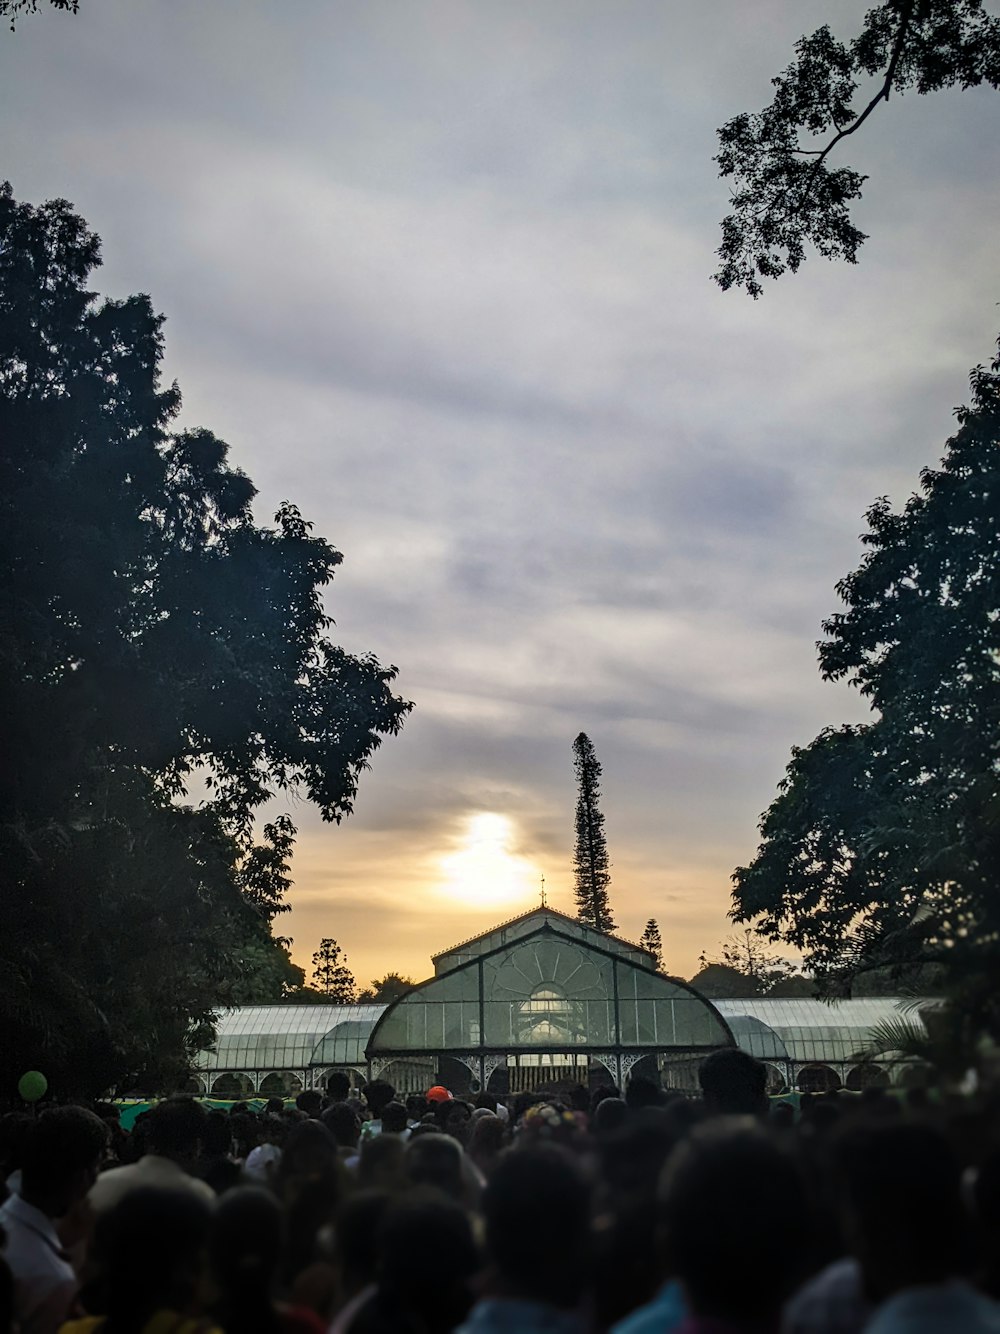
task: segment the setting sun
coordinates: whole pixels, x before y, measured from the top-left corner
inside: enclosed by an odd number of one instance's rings
[[[439,887],[444,895],[472,905],[487,906],[523,902],[539,891],[541,872],[533,863],[511,850],[515,832],[510,818],[495,813],[481,812],[467,818],[454,850],[439,859],[442,876]]]

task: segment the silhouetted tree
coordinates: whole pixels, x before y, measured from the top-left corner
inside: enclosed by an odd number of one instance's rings
[[[868,10],[862,30],[849,44],[837,40],[826,24],[796,44],[796,60],[772,81],[777,93],[763,112],[738,114],[719,130],[721,177],[732,179],[731,212],[722,223],[721,265],[714,278],[723,289],[739,285],[755,298],[763,291],[761,279],[797,271],[811,243],[822,256],[854,262],[865,235],[851,222],[848,205],[859,197],[866,177],[849,167],[830,167],[830,156],[843,140],[858,131],[891,93],[913,89],[920,95],[951,87],[1000,86],[1000,18],[983,13],[982,0],[892,0]],[[855,103],[860,80],[877,79],[864,104]]]
[[[651,917],[647,922],[640,940],[641,944],[653,954],[655,961],[655,965],[658,970],[662,969],[662,940],[657,921]]]
[[[354,977],[347,965],[347,957],[333,938],[323,938],[316,953],[312,955],[314,987],[328,1002],[347,1004],[354,1002],[356,997],[356,985]]]
[[[416,984],[413,978],[389,971],[383,978],[373,980],[370,987],[358,993],[356,1000],[360,1003],[387,1004],[397,999]]]
[[[65,200],[34,208],[16,202],[6,184],[0,192],[0,805],[0,1095],[24,1069],[41,1064],[60,1097],[117,1086],[163,1090],[182,1073],[188,1053],[210,1036],[212,1012],[257,989],[278,999],[298,976],[270,925],[283,905],[295,828],[283,815],[255,834],[256,812],[276,792],[301,793],[334,822],[350,812],[360,775],[384,735],[396,732],[410,706],[390,692],[395,672],[331,644],[323,595],[342,557],[286,502],[270,528],[254,523],[252,482],[229,463],[227,446],[206,430],[178,431],[179,390],[161,383],[162,323],[145,295],[101,303],[86,284],[99,262],[99,242]],[[196,809],[182,803],[194,776],[207,796]]]
[[[585,733],[580,733],[573,743],[574,767],[578,784],[578,795],[575,820],[576,836],[574,860],[575,890],[578,918],[604,932],[615,930],[608,892],[610,880],[608,851],[604,827],[604,817],[599,807],[601,767],[592,743]]]
[[[876,716],[870,723],[823,731],[807,748],[795,749],[777,797],[761,820],[762,840],[753,863],[734,872],[735,919],[755,923],[766,936],[803,949],[827,988],[850,987],[859,974],[887,968],[898,975],[937,964],[948,994],[976,1029],[1000,1039],[1000,903],[995,872],[1000,863],[1000,774],[997,724],[1000,687],[1000,356],[989,370],[979,366],[972,374],[973,405],[958,411],[959,429],[949,441],[940,467],[922,472],[921,488],[898,514],[881,498],[868,511],[867,553],[858,568],[837,586],[847,610],[826,620],[819,658],[824,678],[846,679],[867,698]]]

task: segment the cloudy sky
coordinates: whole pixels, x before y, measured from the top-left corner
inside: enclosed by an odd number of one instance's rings
[[[848,691],[819,681],[814,648],[821,618],[835,609],[834,583],[858,561],[863,509],[882,492],[901,501],[941,450],[972,365],[989,357],[997,330],[1000,149],[995,93],[894,99],[850,145],[852,163],[872,176],[857,219],[871,235],[856,269],[815,259],[754,302],[709,282],[727,190],[714,174],[715,129],[735,112],[761,107],[797,36],[827,20],[850,36],[870,0],[79,0],[80,15],[30,14],[0,38],[5,173],[23,200],[69,197],[104,239],[103,292],[147,291],[167,318],[167,374],[181,381],[184,424],[211,426],[258,485],[262,520],[288,497],[346,554],[329,600],[342,643],[399,665],[401,691],[418,705],[401,736],[382,747],[349,822],[326,828],[302,806],[289,932],[303,964],[323,934],[338,938],[362,982],[390,969],[426,976],[430,954],[533,904],[543,872],[552,903],[572,909],[573,737],[586,730],[602,760],[614,910],[625,935],[658,918],[669,968],[686,976],[726,936],[730,871],[753,855],[757,818],[772,798],[792,746],[864,711]]]

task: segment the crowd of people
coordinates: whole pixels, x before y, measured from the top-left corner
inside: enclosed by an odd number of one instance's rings
[[[625,1089],[572,1087],[558,1094],[456,1097],[441,1086],[403,1100],[381,1079],[355,1094],[346,1076],[332,1075],[326,1093],[304,1091],[292,1106],[273,1098],[259,1113],[239,1102],[226,1112],[183,1097],[158,1102],[125,1133],[113,1104],[54,1106],[31,1118],[15,1112],[0,1119],[3,1257],[0,1267],[0,1334],[598,1334],[972,1334],[1000,1330],[1000,1143],[991,1100],[890,1094],[824,1095],[768,1106],[763,1066],[736,1049],[713,1053],[701,1066],[701,1097],[683,1097],[635,1077]]]

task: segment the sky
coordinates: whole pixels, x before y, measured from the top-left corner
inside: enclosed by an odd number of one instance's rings
[[[850,37],[870,0],[285,0],[81,0],[78,16],[39,11],[0,33],[3,170],[19,199],[69,198],[104,240],[98,289],[114,298],[143,290],[167,317],[165,373],[183,389],[182,425],[213,428],[257,486],[261,522],[289,498],[346,557],[327,599],[340,643],[399,666],[398,691],[417,705],[401,735],[379,749],[349,821],[327,827],[303,804],[290,809],[300,831],[285,931],[305,968],[321,936],[337,938],[362,985],[390,970],[425,978],[432,954],[537,904],[542,875],[551,904],[572,912],[573,738],[585,730],[600,757],[616,923],[632,939],[657,918],[668,970],[689,977],[729,934],[730,873],[748,860],[792,747],[867,711],[852,691],[819,680],[815,647],[823,617],[837,610],[836,582],[858,563],[865,507],[884,493],[900,504],[942,452],[971,367],[990,358],[999,326],[1000,144],[997,94],[981,91],[892,99],[850,143],[845,160],[871,176],[855,218],[870,236],[855,267],[814,258],[753,301],[710,282],[728,193],[713,164],[716,128],[737,112],[761,108],[799,36],[826,21]]]

